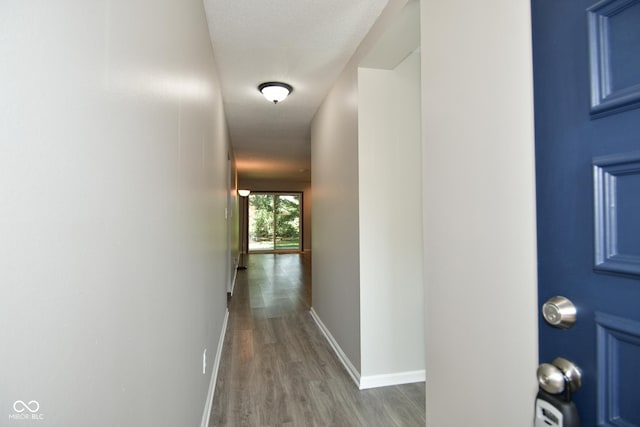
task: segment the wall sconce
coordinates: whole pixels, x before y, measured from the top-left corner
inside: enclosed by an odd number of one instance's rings
[[[246,189],[240,189],[239,188],[238,193],[241,197],[246,197],[250,194],[250,190]]]
[[[293,88],[289,85],[285,83],[279,82],[266,82],[259,85],[258,88],[265,98],[275,104],[283,100],[292,92]]]

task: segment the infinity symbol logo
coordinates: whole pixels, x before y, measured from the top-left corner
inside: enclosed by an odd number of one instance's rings
[[[18,413],[21,413],[27,410],[32,413],[36,413],[39,410],[40,406],[38,402],[34,400],[32,400],[27,403],[21,400],[16,400],[13,405],[13,409]]]

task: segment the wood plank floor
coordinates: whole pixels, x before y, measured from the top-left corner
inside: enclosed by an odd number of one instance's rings
[[[311,296],[310,254],[252,254],[246,257],[247,270],[239,270],[234,295],[229,302],[229,319],[209,426],[425,426],[425,392],[424,383],[387,387],[360,391],[346,372],[310,316]]]

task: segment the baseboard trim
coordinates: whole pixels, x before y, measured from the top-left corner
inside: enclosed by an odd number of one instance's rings
[[[331,346],[334,352],[356,385],[360,390],[381,387],[420,382],[425,382],[426,378],[425,370],[420,370],[378,375],[361,376],[361,375],[351,362],[320,318],[314,308],[310,308],[310,313],[313,319]]]
[[[426,378],[425,370],[419,370],[415,371],[412,371],[389,374],[365,376],[361,376],[359,386],[361,390],[372,388],[381,387],[404,384],[420,382],[425,382]]]
[[[201,423],[201,427],[208,427],[210,419],[210,415],[214,397],[215,387],[217,380],[218,372],[220,365],[225,336],[226,336],[227,325],[229,316],[228,308],[225,313],[225,316],[223,321],[222,330],[220,334],[219,340],[210,380],[209,388]]]
[[[229,292],[232,297],[233,295],[236,283],[237,275],[237,263],[234,269],[233,267],[233,276],[232,280],[230,284],[230,288]]]
[[[340,361],[343,365],[345,369],[357,386],[360,388],[360,374],[343,351],[328,329],[324,324],[315,311],[314,308],[310,308],[310,313],[314,321],[329,343]]]
[[[230,283],[229,282],[229,287],[227,291],[231,297],[232,296],[233,296],[237,278],[237,274],[238,268],[240,264],[240,257],[243,255],[239,255],[241,256],[235,257],[235,260],[233,268],[233,277]]]

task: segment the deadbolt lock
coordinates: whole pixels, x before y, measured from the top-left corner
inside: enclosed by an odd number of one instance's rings
[[[576,317],[577,311],[575,306],[568,298],[561,296],[555,296],[543,304],[542,309],[542,314],[546,322],[552,326],[562,329],[569,329],[576,321]]]

